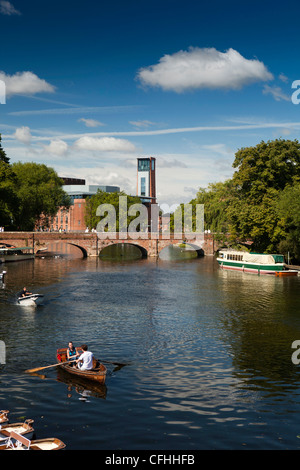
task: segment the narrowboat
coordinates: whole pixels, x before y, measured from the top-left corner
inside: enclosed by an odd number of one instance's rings
[[[225,269],[258,274],[272,274],[274,275],[279,272],[285,273],[289,273],[289,275],[298,275],[298,270],[289,270],[284,260],[284,255],[278,254],[251,253],[244,251],[224,249],[220,251],[217,258],[220,268]]]

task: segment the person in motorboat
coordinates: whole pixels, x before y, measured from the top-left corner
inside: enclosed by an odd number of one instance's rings
[[[88,346],[84,344],[84,345],[81,346],[81,348],[83,351],[83,352],[76,361],[76,364],[79,369],[83,371],[84,370],[89,370],[93,369],[93,357],[94,357],[92,352],[88,351]]]
[[[74,361],[79,355],[77,349],[73,344],[73,342],[69,342],[68,344],[67,353],[67,357],[68,361],[72,361],[71,364],[73,366],[75,366],[75,361]]]
[[[22,291],[18,294],[18,297],[27,297],[25,296],[33,295],[32,293],[27,291],[26,287],[24,287]]]

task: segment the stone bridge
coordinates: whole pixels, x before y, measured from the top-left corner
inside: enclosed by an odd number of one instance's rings
[[[124,234],[116,233],[112,239],[106,238],[104,239],[96,233],[91,232],[87,233],[83,232],[68,232],[64,233],[54,232],[0,232],[0,243],[9,244],[18,247],[32,247],[35,253],[49,249],[56,243],[64,243],[72,245],[79,248],[82,252],[84,257],[99,256],[102,250],[108,246],[119,243],[127,243],[135,245],[139,247],[144,257],[158,257],[160,252],[169,245],[174,245],[185,241],[195,249],[199,254],[206,255],[213,255],[220,247],[214,239],[214,234],[205,234],[200,238],[188,239],[182,234],[171,234],[167,235],[150,233],[146,234],[141,234],[139,238],[136,238],[137,234],[133,237],[128,234]]]

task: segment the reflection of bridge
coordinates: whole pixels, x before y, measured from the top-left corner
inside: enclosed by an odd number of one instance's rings
[[[124,243],[128,243],[139,247],[144,256],[154,257],[158,257],[160,252],[169,245],[174,245],[185,241],[198,251],[205,255],[213,255],[219,248],[214,240],[213,234],[204,234],[201,238],[187,239],[183,233],[182,235],[174,234],[168,235],[168,239],[165,234],[155,234],[151,233],[147,234],[147,238],[136,238],[136,233],[134,238],[130,238],[128,233],[127,238],[120,238],[125,235],[116,233],[114,239],[100,239],[96,233],[70,232],[65,233],[53,232],[0,232],[0,243],[10,244],[17,247],[33,247],[35,253],[53,247],[53,243],[66,243],[78,247],[82,252],[84,257],[91,256],[99,256],[100,252],[106,247],[115,244]]]

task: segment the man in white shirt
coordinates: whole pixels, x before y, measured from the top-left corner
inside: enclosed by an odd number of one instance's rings
[[[87,345],[82,345],[81,348],[84,351],[76,361],[77,365],[80,370],[91,370],[93,367],[93,355],[88,349]]]

